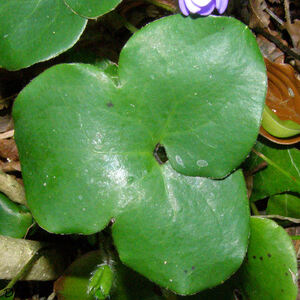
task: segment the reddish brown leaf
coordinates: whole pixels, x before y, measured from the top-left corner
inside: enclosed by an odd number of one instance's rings
[[[3,139],[5,140],[0,140],[0,156],[8,160],[8,162],[13,161],[18,161],[19,159],[18,151],[15,143],[14,139]]]
[[[265,60],[267,69],[268,79],[268,90],[266,98],[266,103],[271,110],[276,113],[279,118],[283,120],[291,120],[300,124],[300,80],[295,76],[295,72],[291,65],[285,64],[279,64],[268,61],[270,60]]]

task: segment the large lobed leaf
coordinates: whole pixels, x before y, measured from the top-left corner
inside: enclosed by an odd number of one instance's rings
[[[235,272],[242,262],[246,250],[249,227],[249,214],[244,181],[240,170],[222,180],[215,180],[193,176],[224,177],[240,164],[250,150],[257,136],[264,99],[266,84],[265,67],[254,38],[246,27],[232,18],[214,17],[194,20],[175,15],[152,23],[133,36],[122,51],[119,66],[102,70],[97,67],[79,64],[55,66],[39,76],[19,95],[14,108],[16,139],[19,149],[28,203],[36,220],[44,228],[55,233],[94,233],[104,228],[110,219],[114,218],[113,236],[122,261],[152,280],[181,294],[193,293],[218,284]],[[165,147],[169,162],[161,166],[152,154],[158,143]]]

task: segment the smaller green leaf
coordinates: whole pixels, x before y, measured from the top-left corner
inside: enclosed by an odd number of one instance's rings
[[[88,294],[95,296],[96,298],[100,300],[104,300],[109,296],[113,281],[113,272],[108,264],[103,264],[95,271],[92,277],[88,286]]]
[[[266,104],[265,106],[262,119],[262,125],[265,130],[272,135],[279,138],[285,138],[290,137],[296,135],[300,133],[300,124],[297,123],[290,120],[281,120]]]
[[[122,0],[64,0],[68,7],[75,13],[83,17],[90,18],[96,18],[105,14],[114,9],[121,1]]]
[[[10,70],[16,70],[27,67],[36,63],[47,60],[56,56],[70,48],[76,43],[86,26],[87,20],[71,12],[66,6],[62,0],[30,0],[0,0],[0,66]]]
[[[275,195],[270,197],[268,201],[267,212],[267,214],[278,215],[294,218],[296,218],[300,219],[300,198],[297,196],[285,193],[286,194],[281,194]]]
[[[162,300],[163,298],[155,293],[155,285],[133,271],[126,267],[116,258],[104,264],[103,261],[108,259],[103,257],[100,251],[92,251],[77,259],[56,282],[54,288],[59,300],[82,300],[105,299],[109,296],[111,299],[118,300]],[[93,275],[91,279],[91,274]]]
[[[0,294],[0,300],[13,300],[15,299],[14,294],[15,296],[15,292],[12,290],[7,290],[9,291],[5,291],[7,292],[3,295]]]
[[[23,238],[28,230],[32,223],[32,217],[29,211],[23,206],[17,204],[8,199],[8,198],[0,192],[0,235],[10,236],[16,238]]]
[[[290,238],[283,228],[272,220],[253,217],[251,219],[251,232],[248,251],[245,261],[236,277],[239,281],[243,293],[246,299],[257,300],[275,300],[273,299],[287,300],[296,299],[297,293],[297,262],[294,248]]]

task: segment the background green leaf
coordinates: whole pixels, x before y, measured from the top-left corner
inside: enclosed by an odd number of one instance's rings
[[[285,193],[283,194],[275,195],[271,196],[268,200],[268,205],[266,210],[267,214],[279,215],[293,218],[297,218],[300,219],[300,198],[297,196]]]
[[[284,229],[271,220],[251,217],[251,232],[249,246],[247,256],[245,262],[236,277],[239,281],[243,292],[246,299],[257,300],[275,300],[273,299],[287,300],[296,299],[297,293],[297,262],[294,247],[290,238]]]
[[[16,70],[27,67],[38,62],[47,60],[56,56],[70,48],[76,43],[84,29],[87,21],[71,12],[66,6],[62,0],[1,0],[0,5],[0,66],[9,70]]]
[[[110,11],[114,9],[121,1],[122,0],[64,0],[67,5],[77,14],[84,17],[91,18],[95,18],[105,14]]]
[[[32,223],[32,218],[31,214],[24,206],[16,204],[6,197],[4,194],[0,193],[0,235],[8,236],[16,238],[23,238],[28,230]]]
[[[279,166],[279,167],[292,176],[290,177],[283,173],[277,168],[269,164],[268,166],[255,174],[253,178],[253,188],[251,197],[251,201],[255,201],[266,197],[284,192],[293,192],[300,193],[300,153],[298,149],[287,146],[279,146],[265,140],[261,142],[257,142],[254,149],[263,154]],[[248,162],[248,169],[253,169],[264,161],[252,152]]]

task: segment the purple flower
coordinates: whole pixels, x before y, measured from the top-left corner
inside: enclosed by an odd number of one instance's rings
[[[228,4],[228,0],[179,0],[179,6],[182,13],[186,16],[187,16],[191,13],[195,14],[196,13],[205,16],[211,14],[215,8],[216,8],[221,15],[226,9]]]

